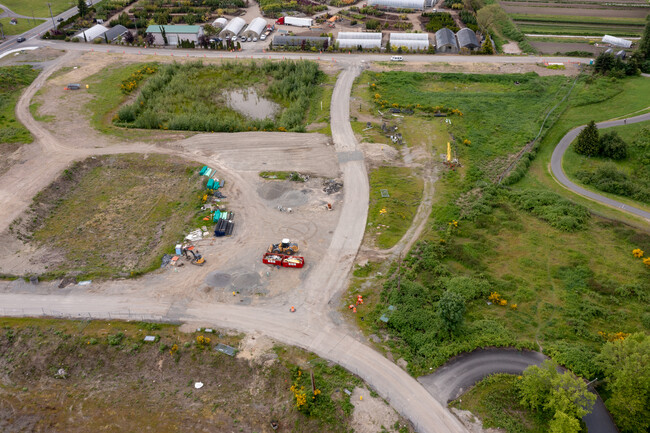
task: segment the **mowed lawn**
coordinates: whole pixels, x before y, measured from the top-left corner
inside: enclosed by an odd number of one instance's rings
[[[3,30],[5,35],[18,35],[23,33],[43,23],[45,21],[37,19],[37,20],[21,18],[16,19],[18,24],[14,25],[10,23],[11,18],[0,18],[0,24],[2,24]]]
[[[48,8],[48,3],[51,3],[52,13],[55,16],[64,11],[76,6],[78,2],[70,0],[52,0],[48,1],[34,0],[2,0],[2,4],[15,13],[21,15],[39,18],[46,18],[50,16],[50,12]]]

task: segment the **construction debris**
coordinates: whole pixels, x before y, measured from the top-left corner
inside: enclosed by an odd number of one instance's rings
[[[343,183],[338,181],[334,179],[328,179],[323,181],[323,191],[328,194],[331,194],[339,192],[343,187]]]
[[[162,258],[161,268],[167,266],[172,260],[172,256],[168,254],[164,254]]]
[[[234,348],[230,346],[220,343],[219,342],[215,348],[215,350],[230,356],[234,356],[236,354],[237,350]]]
[[[156,337],[154,336],[145,336],[144,339],[145,342],[154,342],[156,341]]]

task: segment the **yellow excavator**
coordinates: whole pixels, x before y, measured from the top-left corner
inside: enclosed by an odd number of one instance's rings
[[[299,250],[298,244],[292,242],[288,239],[282,239],[281,243],[275,244],[271,244],[268,248],[267,252],[272,253],[288,255],[292,255],[298,252]]]
[[[199,266],[203,266],[205,263],[205,259],[199,253],[198,249],[194,246],[187,246],[182,248],[182,254],[186,260],[190,260],[192,264]]]

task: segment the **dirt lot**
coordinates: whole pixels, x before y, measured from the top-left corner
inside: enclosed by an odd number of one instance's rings
[[[606,46],[599,46],[601,47],[586,43],[570,43],[546,42],[530,41],[531,45],[537,49],[541,54],[554,54],[558,52],[563,53],[573,51],[585,51],[590,52],[596,56],[600,53],[604,52],[607,48]]]
[[[567,64],[565,70],[551,70],[546,68],[542,65],[513,63],[513,64],[464,63],[438,63],[416,62],[404,62],[400,63],[394,62],[377,62],[370,65],[369,70],[380,72],[398,70],[417,72],[441,72],[458,73],[462,72],[480,74],[521,73],[534,72],[541,76],[554,75],[564,75],[573,76],[579,74],[579,69],[577,65]]]
[[[56,433],[109,431],[206,432],[224,432],[241,431],[272,432],[270,421],[279,421],[281,431],[310,432],[340,432],[359,425],[361,432],[379,430],[363,428],[398,421],[396,413],[381,400],[371,398],[359,380],[337,367],[332,367],[300,349],[282,347],[265,338],[202,332],[182,333],[175,327],[141,323],[80,322],[24,319],[0,319],[0,370],[0,430],[4,432],[22,431]],[[317,385],[323,392],[319,398],[333,402],[317,416],[307,416],[296,410],[290,389],[297,366],[307,372],[314,371]],[[234,357],[218,352],[214,348],[219,342],[242,350]],[[342,408],[363,391],[364,401],[352,402],[356,408],[347,416]],[[142,342],[145,335],[156,336],[154,343]],[[206,344],[198,344],[199,335],[212,340]],[[350,398],[342,391],[356,389]],[[196,389],[196,382],[204,384]]]
[[[33,64],[37,65],[46,63],[55,59],[62,55],[64,51],[48,48],[41,48],[34,50],[27,50],[7,55],[0,59],[0,66],[5,66],[25,64]]]

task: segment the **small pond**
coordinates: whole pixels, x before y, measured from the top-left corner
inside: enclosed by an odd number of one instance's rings
[[[260,120],[273,117],[279,112],[281,107],[274,102],[259,96],[254,88],[238,89],[226,92],[226,102],[229,107],[252,119]]]

